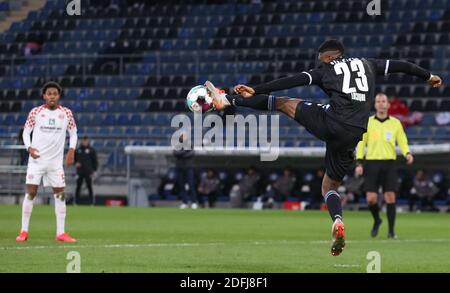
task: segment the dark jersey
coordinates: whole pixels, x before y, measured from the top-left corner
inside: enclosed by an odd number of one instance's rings
[[[347,58],[343,57],[328,63],[322,63],[319,68],[310,70],[304,73],[310,76],[310,84],[314,84],[320,87],[330,98],[329,106],[326,113],[335,120],[345,124],[365,129],[367,129],[368,118],[370,114],[371,106],[373,105],[376,75],[385,73],[388,62],[385,60],[370,60],[358,58]]]
[[[98,163],[96,151],[91,146],[85,147],[86,146],[81,146],[76,150],[75,155],[75,162],[80,164],[80,165],[77,169],[77,173],[82,174],[87,174],[89,175],[96,171],[98,166]]]

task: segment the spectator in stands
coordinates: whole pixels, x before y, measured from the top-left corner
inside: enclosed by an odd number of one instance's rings
[[[417,211],[439,211],[434,205],[433,201],[434,197],[438,192],[439,190],[436,186],[428,177],[424,170],[418,169],[414,181],[414,185],[409,201],[409,210],[413,212],[414,205],[417,200],[418,202]]]
[[[442,126],[450,124],[450,112],[440,112],[435,116],[435,120],[437,125]]]
[[[41,50],[41,46],[39,43],[32,41],[28,41],[30,42],[27,42],[24,48],[24,56],[29,56],[38,54]]]
[[[273,184],[273,189],[276,202],[277,201],[284,201],[289,197],[291,196],[296,182],[296,179],[294,175],[293,175],[290,167],[285,167],[283,171],[283,175],[277,178],[277,179]]]
[[[25,45],[23,51],[25,57],[30,56],[38,54],[42,51],[42,45],[44,42],[44,35],[39,32],[30,36]]]
[[[269,185],[267,185],[266,190],[267,192],[262,195],[260,199],[263,203],[263,208],[274,208],[274,201],[281,202],[286,201],[288,197],[293,196],[293,190],[296,182],[296,178],[293,174],[290,167],[285,167],[282,175],[277,177],[276,179],[270,180],[271,181]]]
[[[388,114],[389,115],[393,116],[400,120],[404,128],[409,126],[418,124],[422,121],[423,117],[423,113],[419,112],[415,112],[411,113],[407,105],[402,101],[395,96],[390,96],[389,101],[390,107],[389,105]]]
[[[363,187],[364,181],[364,177],[359,174],[358,172],[354,171],[353,175],[347,176],[346,177],[344,181],[344,185],[346,190],[346,196],[348,201],[352,201],[356,203],[360,202],[359,201],[359,199],[364,193]]]
[[[198,202],[201,207],[204,208],[204,197],[208,197],[208,203],[210,208],[214,208],[217,198],[217,193],[219,189],[220,184],[220,180],[214,170],[210,168],[207,171],[206,176],[203,176],[198,187]]]
[[[243,201],[248,201],[252,199],[250,198],[257,196],[258,194],[258,186],[260,178],[260,176],[257,172],[256,168],[252,166],[248,169],[248,170],[246,175],[242,178],[238,185],[239,186],[239,190],[240,196]]]
[[[197,196],[195,186],[195,175],[194,171],[193,164],[194,151],[190,148],[182,147],[178,150],[174,150],[173,154],[176,160],[177,177],[177,181],[178,189],[180,193],[182,201],[180,208],[183,209],[188,208],[188,204],[191,203],[191,209],[198,209]],[[180,137],[180,143],[185,144],[188,139],[188,133],[182,133]]]
[[[94,177],[98,167],[98,163],[97,156],[95,149],[90,145],[90,141],[88,137],[84,136],[81,141],[80,145],[77,149],[75,153],[75,164],[77,172],[77,183],[75,195],[75,203],[80,203],[80,191],[84,180],[88,189],[90,202],[93,206],[95,203],[92,182],[93,177]]]

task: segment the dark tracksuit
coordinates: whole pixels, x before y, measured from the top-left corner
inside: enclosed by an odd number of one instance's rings
[[[183,203],[187,204],[189,201],[196,202],[197,196],[195,188],[195,178],[193,166],[192,162],[194,153],[193,150],[183,150],[174,151],[174,157],[176,158],[177,178],[178,187]]]
[[[93,204],[93,198],[92,177],[93,173],[97,170],[98,164],[96,152],[91,146],[80,146],[75,153],[75,162],[81,165],[77,169],[77,184],[75,197],[75,201],[79,202],[81,186],[82,186],[83,180],[85,180],[89,193],[90,202]]]

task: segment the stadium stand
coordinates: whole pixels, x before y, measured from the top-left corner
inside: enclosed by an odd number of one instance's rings
[[[30,109],[40,104],[39,87],[47,80],[57,80],[65,89],[62,103],[74,111],[80,135],[89,135],[93,140],[94,147],[103,153],[106,168],[112,168],[111,164],[122,164],[114,167],[124,167],[126,160],[122,150],[125,145],[168,145],[171,132],[170,119],[174,114],[187,111],[184,105],[185,95],[191,87],[208,79],[227,89],[238,83],[256,84],[279,77],[296,73],[315,66],[315,50],[321,42],[330,37],[340,38],[348,49],[348,54],[366,57],[399,58],[410,60],[442,76],[447,85],[450,81],[450,0],[385,0],[382,16],[368,16],[361,1],[333,0],[307,1],[262,1],[258,3],[235,1],[152,1],[88,1],[79,17],[70,17],[66,14],[65,1],[48,0],[43,8],[29,13],[23,21],[14,22],[0,37],[0,146],[16,144],[16,137]],[[450,88],[432,89],[410,76],[397,75],[389,79],[380,78],[378,90],[397,96],[406,102],[411,111],[424,112],[422,123],[406,129],[412,144],[448,142],[450,136],[450,125],[437,126],[435,118],[438,112],[450,111]],[[281,146],[318,146],[323,145],[294,123],[282,115],[280,131]],[[326,96],[320,89],[304,87],[283,91],[282,94],[326,102]],[[14,1],[1,1],[0,13],[11,8]],[[27,50],[31,42],[38,45],[32,50]]]

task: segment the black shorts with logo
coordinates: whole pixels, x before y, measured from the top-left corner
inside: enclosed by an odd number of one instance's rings
[[[305,127],[308,132],[326,143],[326,149],[325,162],[326,174],[332,179],[340,182],[352,166],[355,158],[354,153],[357,143],[362,139],[362,135],[367,131],[365,129],[344,124],[330,117],[326,112],[329,106],[321,104],[303,101],[298,104],[295,115],[295,120]]]
[[[396,165],[395,160],[366,160],[364,164],[364,190],[367,192],[378,192],[380,185],[382,188],[383,192],[396,192],[398,188],[398,177]]]

